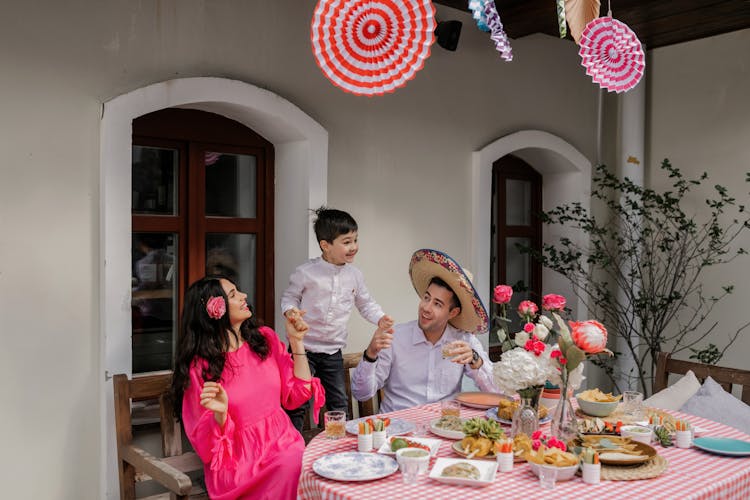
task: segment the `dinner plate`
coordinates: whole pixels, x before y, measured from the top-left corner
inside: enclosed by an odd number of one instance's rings
[[[402,437],[407,440],[413,442],[430,447],[430,456],[435,456],[437,453],[443,441],[438,439],[424,438],[405,436],[392,436],[387,439],[377,451],[382,454],[389,455],[395,455],[395,452],[391,450],[391,441],[397,437]]]
[[[313,471],[323,477],[339,481],[368,481],[385,477],[397,471],[398,467],[396,460],[388,456],[370,453],[352,452],[342,452],[324,455],[313,462]]]
[[[693,445],[697,448],[713,453],[730,456],[750,456],[750,442],[730,438],[710,437],[701,437],[693,440]]]
[[[436,423],[440,421],[440,418],[430,421],[430,430],[433,434],[449,439],[459,440],[464,438],[465,434],[461,431],[444,429],[440,427],[436,427]]]
[[[435,463],[430,471],[429,478],[443,483],[483,487],[494,483],[498,464],[496,460],[490,461],[443,458],[436,458]],[[445,468],[458,462],[470,463],[479,469],[480,473],[480,479],[475,479],[452,477],[442,477],[442,472]]]
[[[505,419],[498,417],[498,410],[496,407],[487,410],[485,414],[488,417],[500,423],[507,425],[511,425],[513,421]],[[547,416],[539,420],[540,425],[548,422],[551,420],[551,416],[548,412]]]
[[[467,457],[469,454],[465,453],[461,447],[461,441],[457,441],[453,443],[452,448],[453,451],[460,456]],[[495,460],[496,457],[492,449],[488,454],[482,457],[472,457],[472,459],[477,460]]]
[[[414,431],[415,427],[414,423],[404,420],[393,418],[386,429],[386,436],[392,436],[408,434]],[[363,418],[347,421],[345,426],[347,433],[357,435],[358,433],[358,426],[359,422],[363,422],[369,419],[373,419],[376,417],[363,417]]]
[[[510,399],[500,394],[488,392],[463,392],[456,395],[455,399],[465,406],[480,409],[487,409],[497,407],[501,399]]]

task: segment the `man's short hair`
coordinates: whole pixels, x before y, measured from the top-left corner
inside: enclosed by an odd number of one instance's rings
[[[430,281],[428,286],[434,284],[441,287],[446,289],[451,292],[451,298],[450,309],[458,307],[460,312],[461,308],[461,304],[456,294],[450,286],[442,279],[438,277],[433,277]]]
[[[322,207],[314,211],[316,217],[313,224],[316,237],[318,242],[325,241],[332,243],[339,236],[358,230],[357,223],[351,215],[344,211]]]

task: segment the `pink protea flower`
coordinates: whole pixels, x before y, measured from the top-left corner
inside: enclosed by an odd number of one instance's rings
[[[554,294],[548,294],[543,296],[542,305],[542,309],[550,311],[561,311],[565,308],[566,302],[565,297],[560,295]]]
[[[493,302],[500,304],[506,304],[510,301],[513,294],[513,288],[507,285],[498,285],[494,288],[493,297]]]
[[[607,330],[602,324],[594,320],[586,320],[588,321],[576,322],[573,321],[569,322],[571,329],[571,337],[576,346],[588,354],[597,354],[606,350],[607,338]]]
[[[209,298],[206,304],[206,310],[209,317],[213,319],[220,319],[226,312],[226,305],[225,301],[222,297],[214,296]]]

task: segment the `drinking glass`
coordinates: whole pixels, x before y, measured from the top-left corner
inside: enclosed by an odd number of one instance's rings
[[[403,460],[401,463],[402,479],[404,484],[412,484],[416,483],[419,474],[420,464],[417,460]]]
[[[557,468],[553,466],[547,465],[539,465],[539,478],[541,487],[545,489],[551,489],[555,488],[556,479],[557,473]]]
[[[455,400],[442,400],[441,403],[441,416],[451,416],[460,417],[460,410],[461,406],[459,402]]]
[[[442,353],[442,357],[445,359],[453,357],[452,352],[456,347],[455,342],[451,342],[444,344],[441,351]]]
[[[346,413],[343,411],[329,411],[324,414],[325,435],[329,439],[336,439],[343,438],[346,433],[345,422],[346,424]]]
[[[624,412],[637,420],[641,418],[642,414],[643,393],[636,391],[623,391],[623,408]]]

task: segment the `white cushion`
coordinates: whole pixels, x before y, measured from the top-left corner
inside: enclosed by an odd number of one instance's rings
[[[705,418],[731,426],[745,433],[750,435],[750,407],[746,404],[723,389],[720,385],[709,376],[701,387],[678,411]]]
[[[674,384],[651,396],[643,402],[644,406],[652,407],[671,410],[679,410],[702,386],[691,369]]]

